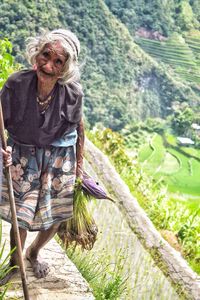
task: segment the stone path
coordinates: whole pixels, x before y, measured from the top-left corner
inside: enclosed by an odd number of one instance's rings
[[[30,300],[57,300],[55,299],[64,300],[90,300],[94,299],[91,291],[87,283],[78,271],[74,264],[70,261],[56,241],[53,238],[42,251],[41,249],[41,255],[44,259],[51,267],[51,271],[45,279],[36,279],[33,274],[28,261],[25,259],[27,277],[30,296]],[[16,275],[12,281],[13,283],[9,291],[6,295],[8,300],[15,299],[23,299],[23,294],[21,284],[21,280],[20,275]],[[7,222],[3,222],[3,241],[6,240],[6,249],[5,254],[8,253],[9,245],[9,234],[10,226]],[[36,233],[28,233],[27,241],[25,246],[28,246],[34,238]]]

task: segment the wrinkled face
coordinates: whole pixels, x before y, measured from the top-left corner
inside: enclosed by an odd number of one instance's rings
[[[39,81],[44,82],[51,84],[56,83],[57,81],[60,77],[64,68],[65,63],[67,59],[67,57],[59,41],[57,41],[53,43],[46,44],[42,50],[36,57],[36,70],[38,78]]]

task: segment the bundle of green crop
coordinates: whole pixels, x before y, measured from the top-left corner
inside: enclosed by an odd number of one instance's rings
[[[94,198],[99,199],[108,199],[114,202],[106,193],[102,187],[87,174],[84,171],[83,179],[78,178],[75,185],[74,196],[74,202],[73,217],[60,225],[58,232],[58,235],[62,241],[65,248],[68,248],[71,244],[75,246],[80,245],[83,249],[90,250],[92,249],[97,237],[98,229],[88,205],[89,201]]]

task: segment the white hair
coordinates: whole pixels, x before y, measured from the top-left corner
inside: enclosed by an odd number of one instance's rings
[[[36,57],[42,50],[46,44],[51,43],[58,41],[60,42],[66,54],[67,59],[65,63],[63,71],[58,81],[62,84],[68,84],[72,82],[77,82],[80,78],[80,74],[78,62],[78,56],[80,52],[80,43],[76,35],[69,30],[61,29],[57,29],[59,30],[54,30],[50,32],[45,30],[40,36],[35,37],[31,37],[27,39],[28,43],[26,49],[26,54],[28,62],[33,66],[36,62]]]

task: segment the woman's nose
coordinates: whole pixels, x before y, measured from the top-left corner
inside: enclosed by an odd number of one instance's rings
[[[45,65],[45,71],[49,73],[51,73],[53,70],[53,63],[50,59]]]

